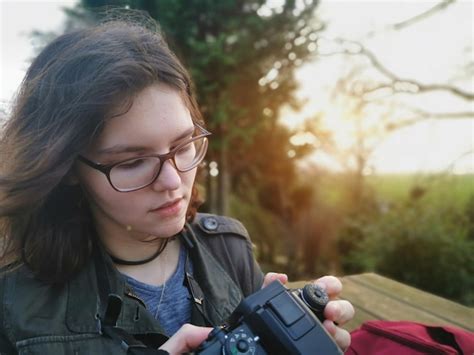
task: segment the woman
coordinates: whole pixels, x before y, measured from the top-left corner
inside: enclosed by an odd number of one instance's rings
[[[195,213],[198,202],[194,183],[197,167],[206,153],[209,132],[205,129],[191,89],[191,81],[186,71],[156,32],[135,24],[110,22],[99,26],[62,35],[47,46],[32,63],[23,82],[10,119],[3,130],[1,139],[0,210],[3,241],[2,273],[0,287],[3,308],[0,314],[0,354],[124,354],[122,346],[145,345],[175,354],[192,350],[205,339],[212,326],[220,324],[243,298],[276,279],[286,283],[286,275],[271,273],[264,276],[253,258],[250,240],[244,227],[231,218]],[[342,324],[353,317],[353,308],[347,301],[332,301],[327,305],[325,326],[341,347],[346,348],[350,341],[349,334],[334,323]],[[333,298],[341,289],[341,283],[331,276],[318,280]]]

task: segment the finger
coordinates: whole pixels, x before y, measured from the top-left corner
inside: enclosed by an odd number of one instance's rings
[[[267,286],[272,282],[278,279],[282,284],[286,284],[288,281],[288,277],[286,274],[270,272],[264,276],[264,280],[262,285],[262,289],[263,288]]]
[[[351,338],[350,334],[347,330],[337,327],[333,322],[329,320],[325,320],[323,324],[326,329],[328,332],[333,338],[338,346],[344,351],[349,347],[351,342]]]
[[[324,317],[329,320],[335,322],[340,325],[344,324],[351,320],[354,316],[355,311],[351,303],[345,300],[338,300],[334,301],[329,301],[324,310]]]
[[[341,281],[337,278],[333,276],[324,276],[314,281],[317,285],[322,287],[326,292],[330,298],[333,298],[338,296],[342,290],[342,285]]]
[[[160,349],[168,351],[172,355],[177,354],[181,354],[193,350],[199,346],[207,337],[209,333],[213,328],[207,327],[199,327],[189,324],[184,324],[174,335],[159,348]]]

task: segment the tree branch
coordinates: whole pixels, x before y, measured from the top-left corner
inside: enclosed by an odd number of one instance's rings
[[[455,2],[455,0],[444,0],[425,11],[419,14],[397,23],[390,24],[382,27],[379,29],[375,29],[368,32],[364,37],[369,38],[381,34],[385,33],[384,32],[400,30],[413,24],[420,21],[425,19],[446,8]]]
[[[394,30],[399,30],[405,27],[407,27],[434,14],[439,11],[447,7],[455,2],[455,0],[445,0],[435,5],[429,9],[425,11],[406,20],[393,24],[386,26]]]
[[[445,170],[445,172],[449,173],[450,172],[454,169],[456,164],[461,160],[471,155],[474,155],[474,149],[471,149],[461,154],[449,164],[449,165]]]
[[[424,84],[412,79],[402,78],[398,76],[383,65],[374,54],[360,43],[339,38],[332,40],[343,48],[339,51],[328,53],[323,53],[322,55],[327,56],[340,54],[347,55],[362,55],[368,58],[373,67],[377,69],[381,74],[388,78],[390,82],[377,85],[364,90],[363,94],[369,94],[381,89],[390,89],[395,93],[414,93],[436,91],[446,91],[466,100],[474,100],[474,93],[465,91],[457,87],[447,84]]]
[[[389,130],[393,130],[408,126],[424,121],[431,119],[441,120],[442,119],[467,119],[474,118],[474,112],[451,112],[437,113],[429,112],[417,109],[413,109],[414,115],[411,117],[401,119],[397,122],[392,122],[387,124],[386,127]]]
[[[423,84],[419,82],[414,80],[402,79],[398,79],[387,84],[379,84],[365,89],[363,93],[364,95],[373,93],[379,90],[386,89],[390,89],[394,93],[418,93],[436,91],[446,91],[466,100],[474,100],[474,93],[467,92],[463,90],[453,86],[446,84]]]
[[[415,80],[403,78],[397,76],[386,68],[378,59],[374,54],[359,44],[361,48],[361,54],[365,55],[376,69],[392,81],[391,85],[383,85],[370,91],[372,92],[381,88],[391,88],[395,92],[413,92],[409,90],[404,90],[404,88],[412,87],[416,87],[416,92],[443,91],[447,91],[466,100],[474,100],[474,93],[471,93],[447,84],[423,84]]]

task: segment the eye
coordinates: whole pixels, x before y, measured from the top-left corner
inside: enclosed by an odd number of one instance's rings
[[[140,159],[137,159],[125,162],[118,165],[114,168],[119,169],[128,170],[140,167],[141,166],[146,162],[146,159]]]
[[[194,142],[190,142],[186,144],[179,149],[179,152],[186,152],[191,150],[194,146]]]

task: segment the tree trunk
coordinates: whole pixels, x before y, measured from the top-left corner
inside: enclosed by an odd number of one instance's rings
[[[218,184],[218,179],[216,176],[212,176],[209,172],[208,176],[207,193],[208,194],[207,198],[208,210],[210,213],[217,214],[218,212],[217,200],[218,190],[217,186]]]
[[[228,215],[229,209],[230,180],[230,176],[228,164],[227,144],[223,143],[220,151],[220,155],[218,165],[219,172],[218,177],[218,192],[217,201],[218,213],[222,215]]]

